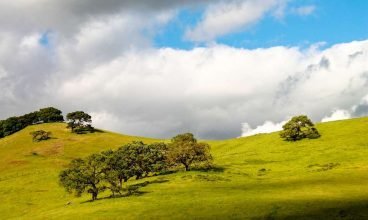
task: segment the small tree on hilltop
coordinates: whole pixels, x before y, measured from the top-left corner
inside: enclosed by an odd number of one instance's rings
[[[306,138],[313,139],[321,137],[318,131],[314,126],[313,122],[306,116],[304,115],[299,115],[301,116],[296,116],[294,117],[284,125],[283,126],[283,132],[282,130],[279,137],[283,138],[288,141],[295,141],[300,140]]]
[[[103,180],[105,179],[104,172],[104,157],[99,154],[93,154],[85,160],[81,159],[74,159],[69,166],[68,169],[62,171],[59,175],[59,180],[61,185],[70,193],[74,192],[78,196],[85,192],[90,193],[92,197],[92,201],[97,199],[98,194],[103,191],[107,188],[104,184]]]
[[[95,129],[91,126],[92,122],[92,117],[88,114],[82,111],[76,111],[74,112],[68,113],[66,117],[68,126],[66,127],[69,128],[70,128],[73,133],[76,133],[81,134],[87,132],[93,132],[94,130]]]
[[[169,145],[168,155],[168,159],[171,163],[176,164],[180,164],[184,165],[186,171],[189,171],[192,164],[195,163],[205,163],[209,165],[212,161],[212,157],[210,153],[210,146],[206,143],[198,143],[197,141],[191,133],[181,134],[176,136],[172,138],[171,142]]]

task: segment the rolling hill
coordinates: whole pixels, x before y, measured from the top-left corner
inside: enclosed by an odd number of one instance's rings
[[[316,124],[323,137],[313,140],[304,140],[292,143],[281,140],[278,133],[262,134],[249,137],[217,141],[209,141],[217,168],[211,171],[200,171],[180,172],[147,178],[137,181],[129,181],[129,184],[137,184],[140,193],[127,197],[109,199],[108,193],[101,195],[99,200],[90,203],[88,195],[76,198],[68,194],[58,184],[58,174],[72,158],[81,157],[108,149],[114,149],[133,140],[141,140],[145,142],[153,142],[158,140],[148,138],[127,136],[105,131],[83,135],[71,134],[63,123],[45,124],[30,126],[23,130],[0,140],[0,211],[2,219],[164,219],[319,219],[368,219],[368,117],[348,120]],[[52,132],[53,139],[43,142],[33,142],[29,132],[40,129]]]

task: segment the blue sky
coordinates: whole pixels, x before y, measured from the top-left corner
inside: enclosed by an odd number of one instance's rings
[[[326,47],[337,43],[348,42],[356,40],[363,40],[368,38],[368,1],[364,0],[298,0],[294,1],[290,1],[286,7],[284,16],[278,19],[268,13],[265,16],[250,27],[242,28],[236,31],[217,38],[216,43],[224,44],[235,47],[248,48],[253,48],[279,46],[289,46],[306,47],[319,42],[324,42]],[[186,31],[188,27],[196,25],[201,19],[203,15],[203,9],[181,9],[175,18],[157,34],[154,40],[156,47],[169,47],[185,49],[190,49],[203,44],[190,41],[184,37]],[[302,6],[313,6],[314,10],[310,14],[304,15],[297,14],[294,9]]]

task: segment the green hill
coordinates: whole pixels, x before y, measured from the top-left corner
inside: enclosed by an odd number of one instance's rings
[[[153,139],[127,136],[109,132],[100,132],[83,135],[70,134],[63,123],[35,125],[0,140],[0,213],[2,219],[85,219],[156,219],[160,218],[173,219],[303,219],[368,219],[368,117],[341,121],[317,124],[322,137],[315,140],[305,140],[292,143],[281,140],[277,133],[220,141],[210,141],[214,162],[218,168],[208,172],[199,171],[183,172],[147,178],[129,184],[141,183],[140,193],[132,196],[112,199],[106,197],[110,194],[100,195],[101,199],[94,202],[88,202],[89,194],[78,199],[68,194],[58,184],[58,174],[72,158],[86,156],[92,153],[108,149],[113,149],[133,140],[142,140],[146,142],[157,141]],[[40,143],[33,142],[29,132],[40,129],[53,132],[53,139]]]

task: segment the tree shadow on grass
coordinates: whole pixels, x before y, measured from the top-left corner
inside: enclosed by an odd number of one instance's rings
[[[50,137],[52,136],[49,137],[46,139],[39,140],[33,139],[32,142],[37,144],[38,143],[43,143],[51,140],[55,140],[59,139],[56,137]]]
[[[313,202],[316,207],[312,207],[308,209],[303,212],[295,213],[290,213],[284,214],[280,212],[282,208],[282,202],[270,210],[269,214],[263,217],[257,217],[251,219],[263,219],[272,220],[276,219],[295,220],[312,220],[316,219],[341,220],[353,220],[368,219],[368,200],[363,200],[359,201],[332,201],[328,202],[324,201],[317,201]],[[318,203],[321,203],[321,207],[318,207]],[[301,207],[306,204],[300,204]]]
[[[208,172],[223,173],[226,169],[225,167],[214,165],[215,166],[207,167],[194,167],[190,170],[193,171]]]
[[[105,133],[105,131],[98,129],[95,128],[93,131],[93,132],[98,133]]]
[[[131,185],[130,185],[119,194],[112,195],[95,199],[98,200],[113,199],[126,197],[135,196],[141,196],[150,192],[145,191],[141,191],[140,189],[146,186],[153,184],[157,184],[169,182],[169,180],[160,178],[155,180],[149,181],[144,181],[144,182]],[[88,201],[81,202],[81,204],[86,203],[93,202],[92,200],[88,200]]]
[[[163,171],[159,173],[152,175],[155,176],[163,176],[173,174],[178,172],[178,170],[166,170],[164,171]]]
[[[144,182],[131,185],[128,186],[128,192],[129,190],[132,191],[136,191],[143,187],[147,186],[148,185],[154,184],[165,183],[169,181],[169,180],[161,178],[158,179],[150,181],[144,181]]]

